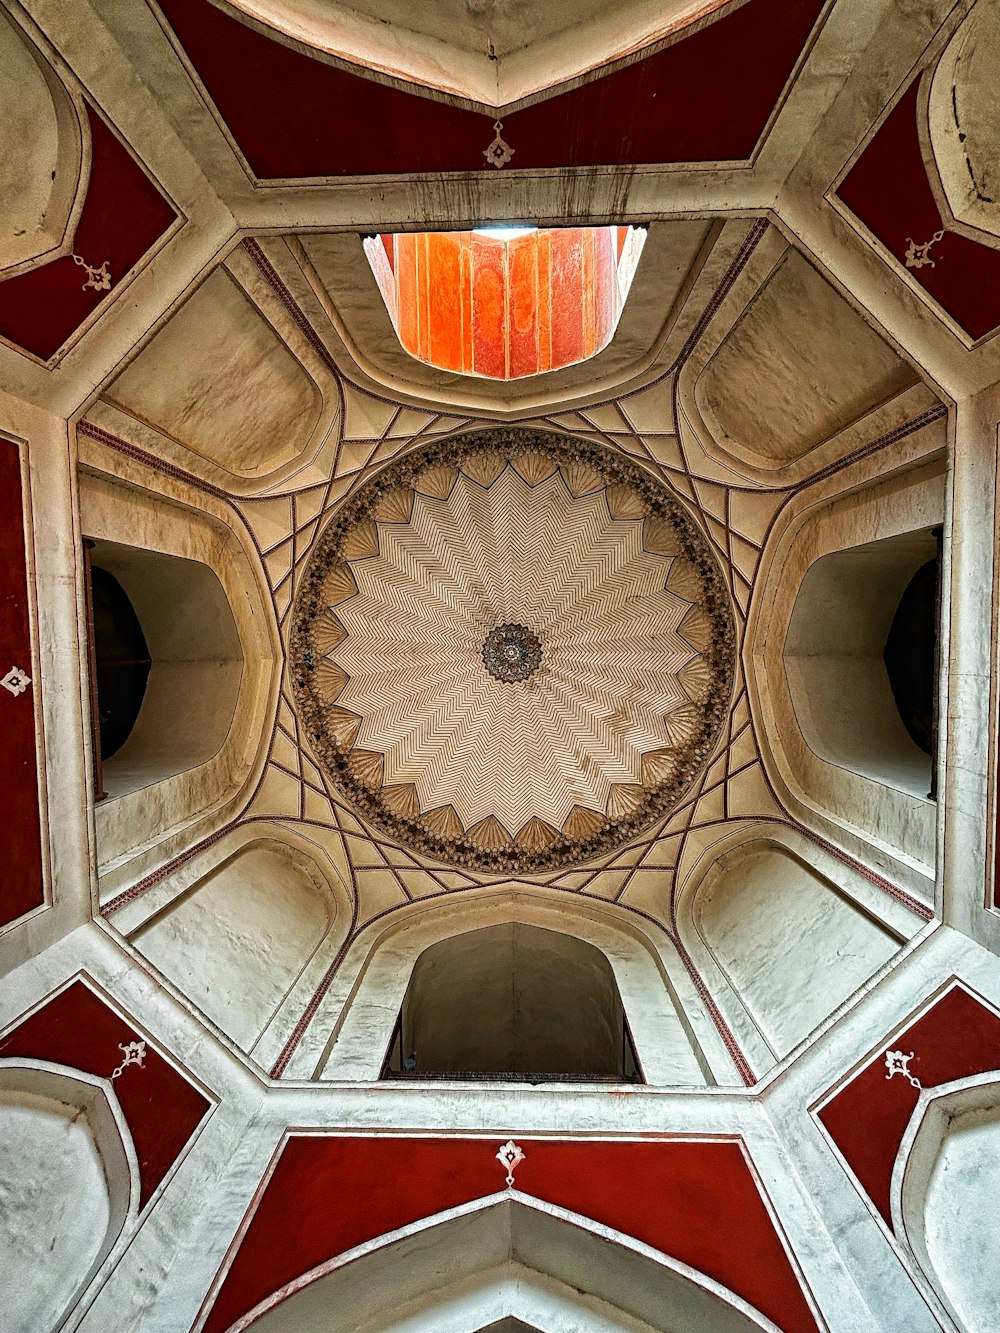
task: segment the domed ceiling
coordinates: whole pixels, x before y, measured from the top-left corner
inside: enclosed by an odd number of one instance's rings
[[[320,539],[298,591],[292,649],[298,704],[311,740],[331,776],[357,809],[422,852],[485,869],[527,871],[584,860],[631,837],[673,807],[709,756],[730,700],[735,635],[722,575],[696,525],[669,492],[623,457],[552,434],[510,430],[470,435],[423,448],[377,474],[333,518]]]
[[[80,1330],[279,1328],[290,1289],[389,1233],[504,1190],[535,1196],[554,1227],[576,1213],[698,1272],[781,1332],[933,1333],[939,1282],[905,1232],[924,1227],[922,1187],[904,1161],[932,1092],[1000,1072],[996,778],[995,520],[1000,248],[990,184],[996,135],[982,85],[994,58],[995,0],[730,0],[628,5],[294,0],[83,0],[76,6],[0,3],[0,53],[14,74],[0,254],[0,784],[4,793],[0,1074],[21,1061],[0,1113],[37,1083],[52,1107],[107,1105],[108,1141],[125,1126],[125,1166],[87,1175],[114,1194],[80,1280]],[[474,375],[476,361],[408,355],[369,264],[388,238],[503,228],[645,233],[627,302],[601,351]],[[584,943],[605,960],[621,1003],[622,1086],[424,1081],[403,1040],[403,1005],[418,959],[440,941],[521,926]],[[116,582],[140,624],[150,663],[138,719],[125,744],[102,757],[87,602],[95,568]],[[899,602],[921,569],[936,710],[929,736],[914,741],[894,703],[884,657]],[[949,1303],[962,1308],[969,1280],[947,1251]],[[496,1146],[526,1149],[513,1186]],[[544,349],[541,325],[502,328]],[[567,953],[542,939],[552,971]]]

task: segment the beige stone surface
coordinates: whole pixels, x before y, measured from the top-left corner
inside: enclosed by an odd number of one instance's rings
[[[915,373],[800,254],[789,250],[741,316],[702,373],[696,390],[701,408],[722,446],[767,468],[793,462],[914,384]]]
[[[213,463],[244,478],[272,472],[302,452],[316,425],[320,411],[320,393],[295,357],[226,269],[216,270],[107,391],[109,400]]]

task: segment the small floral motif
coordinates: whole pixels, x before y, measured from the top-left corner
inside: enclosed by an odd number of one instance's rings
[[[911,237],[907,238],[908,246],[905,256],[905,263],[907,268],[920,269],[926,266],[936,267],[936,262],[930,255],[931,248],[944,237],[944,230],[938,230],[929,240],[923,243],[915,243]]]
[[[142,1069],[147,1051],[145,1040],[138,1040],[127,1043],[119,1043],[119,1048],[123,1053],[123,1059],[110,1077],[112,1081],[120,1077],[126,1068],[134,1064]]]
[[[109,267],[109,261],[105,260],[99,268],[88,264],[80,255],[73,254],[72,261],[86,270],[88,277],[82,288],[85,291],[92,288],[96,291],[109,291],[112,285]]]
[[[529,679],[540,665],[542,653],[540,640],[536,634],[523,625],[512,623],[495,626],[484,642],[482,651],[483,661],[487,671],[496,679],[506,683],[520,682]]]
[[[31,678],[17,666],[13,666],[4,677],[0,680],[0,684],[14,696],[18,696],[24,693],[31,683]]]
[[[504,140],[501,133],[503,128],[502,122],[497,119],[494,124],[495,135],[487,149],[483,150],[483,154],[487,161],[497,169],[504,167],[511,159],[516,151]]]
[[[514,1173],[518,1165],[524,1160],[526,1155],[520,1147],[511,1140],[507,1140],[495,1155],[506,1172],[506,1183],[509,1189],[514,1186]]]
[[[913,1052],[906,1054],[898,1050],[886,1052],[885,1059],[887,1071],[885,1079],[889,1080],[898,1074],[907,1079],[914,1088],[921,1089],[922,1085],[917,1077],[909,1071],[909,1062],[915,1057]]]

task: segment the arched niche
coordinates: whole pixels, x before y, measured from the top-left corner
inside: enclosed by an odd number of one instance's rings
[[[131,936],[131,944],[240,1048],[250,1054],[327,936],[337,918],[337,902],[316,860],[286,841],[260,838],[244,843],[150,916]]]
[[[263,764],[279,684],[273,667],[279,651],[273,609],[265,596],[262,573],[248,551],[249,540],[226,509],[203,496],[198,509],[183,503],[170,485],[164,494],[84,468],[79,473],[81,528],[92,544],[89,558],[118,581],[138,617],[153,663],[133,733],[108,764],[103,779],[109,797],[96,803],[95,815],[99,872],[105,897],[157,862],[158,848],[183,829],[192,842],[225,819]],[[81,437],[84,453],[92,447]]]
[[[945,205],[960,230],[978,240],[983,232],[1000,237],[997,152],[1000,141],[1000,109],[993,93],[1000,70],[1000,0],[976,0],[943,50],[929,85],[923,88],[927,101],[928,138]]]
[[[0,9],[0,66],[5,74],[0,86],[0,122],[4,127],[4,151],[0,158],[0,276],[6,278],[46,263],[71,249],[72,235],[84,199],[89,173],[90,142],[80,94],[71,94],[50,60],[13,16]]]
[[[608,958],[592,943],[520,921],[472,930],[433,945],[419,954],[401,1006],[398,1041],[391,1050],[387,1073],[399,1077],[412,1062],[412,1075],[549,1075],[635,1081],[640,1078],[614,973]]]
[[[124,592],[141,629],[151,664],[137,718],[124,744],[102,764],[103,784],[109,800],[135,792],[206,763],[220,752],[232,727],[244,666],[240,636],[226,594],[216,573],[201,561],[100,540],[91,548],[90,563],[96,575],[106,571]],[[98,705],[102,715],[114,700],[101,698],[99,661]]]
[[[994,1333],[1000,1302],[1000,1280],[996,1260],[1000,1242],[1000,1215],[995,1204],[1000,1190],[1000,1079],[994,1071],[923,1090],[900,1147],[892,1178],[891,1202],[894,1231],[909,1247],[934,1296],[963,1333]]]
[[[56,1333],[71,1318],[98,1272],[121,1241],[126,1222],[136,1215],[138,1204],[138,1167],[130,1136],[117,1102],[100,1079],[39,1061],[0,1061],[0,1278],[3,1283],[4,1327],[40,1333]]]
[[[907,458],[891,453],[877,462],[882,474],[848,480],[835,476],[792,501],[769,541],[751,608],[747,637],[752,646],[747,679],[762,755],[772,783],[794,816],[925,901],[932,894],[937,847],[937,806],[929,797],[927,757],[917,751],[899,715],[882,657],[894,616],[911,577],[936,552],[932,532],[944,524],[947,462],[941,447],[947,426],[942,418],[906,439]],[[943,551],[940,622],[948,623],[947,543]],[[939,754],[947,747],[948,717],[940,713],[937,742]],[[864,460],[870,475],[877,465]]]
[[[505,893],[455,901],[417,904],[359,934],[345,955],[333,985],[300,1044],[295,1068],[300,1075],[337,1081],[377,1081],[396,1035],[395,1028],[410,979],[421,955],[432,946],[490,926],[531,925],[581,941],[601,951],[612,969],[639,1067],[646,1082],[657,1086],[704,1086],[730,1077],[731,1064],[714,1071],[695,1031],[701,1015],[689,1019],[674,987],[687,980],[672,943],[664,934],[641,931],[625,912],[590,903],[584,908],[564,895]]]
[[[805,741],[820,758],[919,799],[929,799],[933,783],[932,758],[914,739],[894,685],[887,648],[896,637],[908,641],[897,645],[895,660],[908,658],[918,674],[934,677],[935,642],[927,642],[904,623],[904,601],[919,572],[938,561],[938,545],[933,530],[921,529],[820,556],[806,572],[795,601],[785,641],[785,666],[793,708]],[[933,578],[930,595],[937,601]]]
[[[569,1329],[607,1333],[702,1333],[781,1333],[772,1322],[733,1293],[694,1269],[585,1218],[511,1190],[438,1215],[353,1250],[310,1272],[252,1311],[243,1327],[256,1333],[385,1333],[425,1327],[455,1333],[475,1333],[506,1319],[548,1333]]]
[[[158,327],[90,409],[87,419],[228,492],[253,495],[296,481],[302,487],[330,479],[342,428],[340,389],[331,371],[261,272],[246,245],[233,248],[223,262],[166,311]],[[285,242],[277,237],[252,242],[265,252],[268,263],[285,283],[298,271]]]
[[[724,1012],[738,1033],[748,1017],[764,1045],[763,1059],[782,1059],[856,992],[900,949],[903,940],[840,887],[813,867],[800,851],[766,837],[754,837],[720,853],[687,896],[684,914],[697,933],[698,953],[722,976],[718,996]]]

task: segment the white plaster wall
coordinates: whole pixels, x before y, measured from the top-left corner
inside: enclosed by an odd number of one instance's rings
[[[967,1333],[995,1333],[1000,1315],[1000,1275],[996,1259],[1000,1252],[1000,1212],[996,1206],[1000,1193],[1000,1104],[972,1111],[953,1120],[930,1176],[924,1208],[925,1243],[932,1271]]]
[[[39,1093],[6,1090],[0,1086],[0,1283],[3,1327],[9,1333],[46,1333],[58,1327],[95,1261],[100,1257],[111,1218],[110,1196],[92,1126],[82,1108]]]
[[[697,928],[742,1005],[746,1008],[778,1059],[787,1054],[899,950],[900,942],[893,934],[788,849],[765,841],[754,841],[721,858],[701,885],[693,908]]]
[[[132,943],[240,1047],[249,1053],[329,930],[336,912],[332,897],[315,869],[284,845],[262,841],[244,847],[149,920],[134,934]]]
[[[1000,1223],[995,1205],[1000,1185],[1000,1084],[992,1071],[922,1090],[898,1152],[892,1178],[891,1206],[894,1231],[911,1253],[919,1282],[926,1284],[930,1300],[965,1333],[993,1333],[1000,1304],[1000,1287],[996,1259],[1000,1243]]]
[[[0,11],[0,67],[5,72],[0,87],[0,121],[5,127],[5,149],[0,158],[0,195],[3,223],[0,229],[0,270],[7,276],[26,271],[53,258],[63,247],[70,230],[77,220],[89,173],[90,146],[82,115],[82,99],[72,94],[49,57],[12,15]]]

